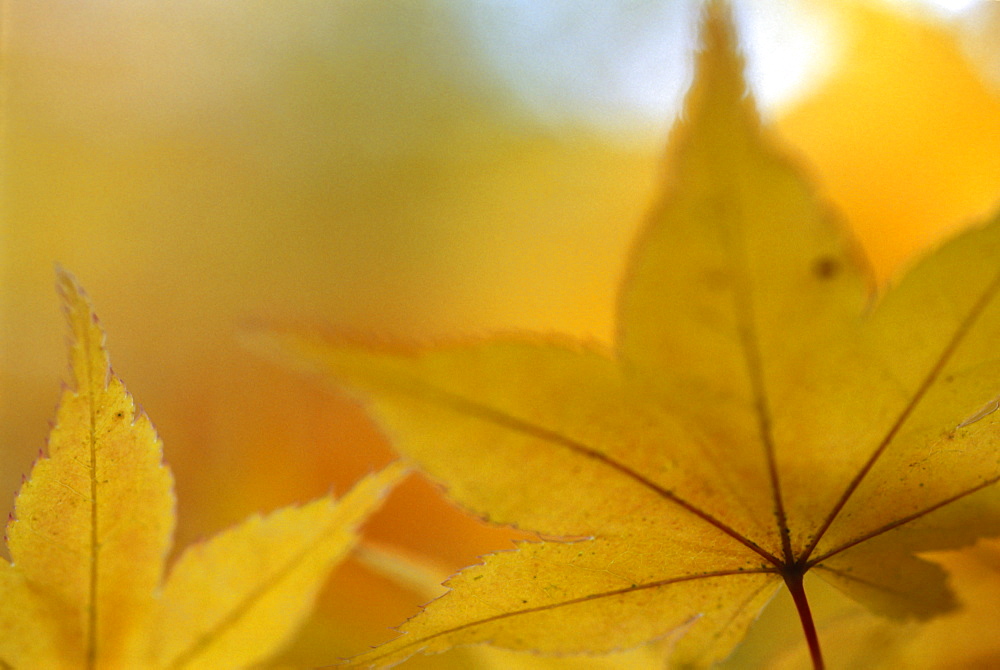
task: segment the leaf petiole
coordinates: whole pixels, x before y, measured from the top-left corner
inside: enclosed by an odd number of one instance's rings
[[[824,670],[825,666],[816,629],[803,584],[804,571],[792,565],[790,570],[783,575],[785,583],[794,601],[809,649],[814,670]]]

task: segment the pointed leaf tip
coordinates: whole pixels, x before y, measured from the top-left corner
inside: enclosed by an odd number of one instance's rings
[[[98,393],[104,389],[110,377],[110,362],[105,346],[105,334],[99,323],[92,305],[85,291],[73,275],[61,267],[56,267],[57,287],[72,334],[70,357],[71,367],[75,391],[82,393]]]
[[[701,53],[713,53],[721,57],[725,57],[731,61],[742,61],[737,44],[736,31],[732,14],[732,10],[726,2],[718,1],[712,1],[706,4],[702,21],[701,30],[702,48]]]
[[[709,2],[705,9],[700,31],[701,47],[695,55],[695,76],[686,98],[685,113],[687,117],[694,117],[700,114],[713,113],[723,116],[735,114],[744,115],[754,124],[758,123],[758,115],[754,100],[749,93],[745,77],[745,61],[731,7],[727,2]]]
[[[80,311],[84,311],[89,312],[93,317],[93,311],[88,297],[80,284],[73,274],[61,267],[56,267],[56,288],[66,310],[70,314]]]

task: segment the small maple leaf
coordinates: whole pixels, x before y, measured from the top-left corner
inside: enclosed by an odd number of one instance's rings
[[[0,668],[237,668],[267,660],[299,628],[332,566],[354,545],[357,528],[380,503],[386,491],[406,473],[399,463],[365,479],[337,502],[330,497],[251,519],[183,552],[164,583],[163,574],[174,525],[174,500],[171,474],[162,462],[162,446],[147,416],[137,412],[131,397],[110,369],[103,334],[87,298],[70,274],[59,272],[59,285],[73,334],[71,365],[74,387],[64,391],[48,446],[48,456],[39,459],[16,499],[16,514],[7,525],[7,542],[13,562],[0,561]]]
[[[711,3],[684,119],[673,132],[666,189],[634,251],[619,303],[619,326],[613,350],[537,336],[495,338],[477,343],[404,351],[366,349],[343,340],[296,332],[261,334],[259,345],[358,393],[404,455],[412,458],[459,503],[493,521],[540,533],[548,541],[523,543],[451,578],[448,592],[402,626],[403,635],[356,659],[359,664],[391,664],[409,656],[477,642],[546,653],[604,653],[677,634],[671,660],[677,666],[705,666],[727,657],[781,584],[788,588],[801,620],[815,668],[824,664],[803,581],[807,573],[828,581],[872,611],[889,617],[925,619],[955,606],[942,570],[916,553],[960,546],[999,532],[1000,407],[1000,221],[958,237],[919,264],[875,304],[870,277],[844,230],[834,224],[801,177],[774,148],[746,91],[733,30],[718,3]]]

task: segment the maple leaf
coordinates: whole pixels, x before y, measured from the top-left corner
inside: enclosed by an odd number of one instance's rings
[[[120,379],[111,372],[103,334],[88,300],[70,274],[59,271],[59,285],[72,331],[71,364],[74,387],[64,390],[48,446],[48,457],[39,458],[16,498],[16,514],[7,525],[7,540],[12,562],[0,561],[0,667],[20,668],[237,668],[264,661],[286,642],[306,616],[331,567],[354,545],[357,527],[378,506],[387,489],[404,475],[405,467],[397,463],[365,479],[337,502],[330,497],[256,517],[184,552],[164,582],[163,575],[174,524],[172,476],[162,461],[162,446],[147,416],[137,412]]]
[[[995,485],[1000,475],[1000,360],[995,345],[1000,334],[1000,221],[962,235],[914,267],[903,280],[876,301],[867,269],[843,229],[835,225],[798,172],[775,149],[747,93],[733,30],[718,3],[710,3],[684,120],[673,131],[664,193],[634,251],[619,303],[619,326],[613,350],[550,337],[515,336],[427,348],[367,348],[340,338],[288,331],[258,334],[257,346],[349,388],[365,402],[403,454],[413,459],[459,503],[492,521],[535,531],[545,539],[492,555],[449,580],[450,591],[399,628],[404,634],[356,660],[358,664],[391,664],[413,655],[476,642],[552,654],[609,652],[677,634],[671,660],[677,666],[706,666],[726,657],[782,584],[797,608],[814,666],[823,667],[821,647],[806,595],[805,574],[819,576],[876,613],[899,619],[925,619],[955,607],[942,569],[916,552],[963,546],[982,536],[1000,534],[1000,508]]]

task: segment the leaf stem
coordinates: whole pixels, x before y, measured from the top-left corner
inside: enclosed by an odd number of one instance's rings
[[[794,568],[789,572],[784,574],[784,580],[795,604],[809,649],[814,670],[824,670],[825,666],[817,633],[803,583],[804,571]]]

